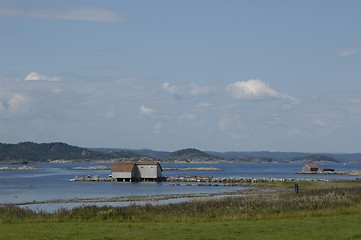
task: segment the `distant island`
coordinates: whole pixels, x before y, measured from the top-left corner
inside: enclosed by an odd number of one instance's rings
[[[0,167],[0,171],[34,171],[43,170],[43,169],[32,167],[27,166],[24,166],[20,167]]]
[[[242,151],[226,152],[203,151],[193,148],[188,148],[172,152],[160,151],[145,149],[136,150],[132,149],[110,148],[86,148],[74,146],[59,142],[46,143],[22,142],[15,144],[0,143],[0,163],[13,163],[24,164],[38,162],[63,163],[70,162],[82,162],[107,163],[117,161],[154,161],[176,163],[323,163],[340,163],[361,162],[361,153],[346,154],[320,153],[282,152],[255,151],[251,152]]]

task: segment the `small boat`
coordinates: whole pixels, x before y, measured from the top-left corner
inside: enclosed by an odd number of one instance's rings
[[[79,177],[77,176],[74,178],[69,179],[69,181],[77,181],[75,180]]]

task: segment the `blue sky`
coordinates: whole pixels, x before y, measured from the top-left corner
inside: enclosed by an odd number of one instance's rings
[[[247,151],[254,150],[320,152],[360,152],[361,132],[361,14],[361,1],[320,1],[201,0],[186,1],[154,0],[107,0],[0,0],[0,142],[15,143],[23,141],[46,142],[59,141],[85,147],[146,148],[169,151],[192,147],[202,150],[229,151]]]

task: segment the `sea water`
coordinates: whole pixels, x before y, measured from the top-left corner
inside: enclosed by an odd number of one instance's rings
[[[29,171],[0,171],[0,204],[25,203],[44,201],[93,198],[106,198],[128,196],[144,196],[174,194],[205,193],[218,193],[235,191],[243,187],[211,186],[198,186],[194,183],[191,187],[184,183],[176,186],[172,186],[167,182],[97,182],[89,181],[81,182],[75,181],[71,182],[70,179],[76,176],[91,176],[98,175],[101,177],[105,177],[111,174],[110,170],[71,170],[72,167],[109,166],[113,164],[69,163],[41,163],[29,165],[32,167],[40,168],[43,170]],[[198,176],[231,177],[280,178],[317,178],[340,179],[354,179],[361,176],[349,175],[309,175],[297,174],[301,169],[304,164],[300,163],[295,164],[291,163],[244,164],[237,163],[163,163],[161,167],[168,168],[210,167],[222,169],[222,171],[211,171],[167,170],[163,172],[163,176]],[[344,164],[324,163],[322,164],[316,164],[321,168],[333,168],[337,171],[344,171],[361,170],[361,163]],[[67,206],[77,206],[86,204],[58,204],[51,207],[54,209]],[[126,203],[98,203],[104,205],[122,205],[134,204],[130,202]],[[33,209],[44,210],[40,205],[26,205]],[[154,201],[153,204],[159,204],[172,202],[169,200]],[[19,167],[22,165],[0,165],[1,166]]]

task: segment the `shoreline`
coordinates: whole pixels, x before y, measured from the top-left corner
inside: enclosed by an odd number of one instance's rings
[[[158,195],[136,196],[122,196],[118,197],[102,198],[68,199],[60,200],[38,201],[27,202],[17,203],[12,203],[0,204],[0,206],[18,206],[40,204],[77,203],[88,203],[117,202],[130,202],[153,201],[157,201],[174,199],[183,198],[189,198],[190,200],[200,198],[211,198],[217,196],[246,196],[277,193],[284,192],[292,192],[292,189],[285,189],[269,187],[260,187],[256,186],[256,187],[240,189],[233,191],[229,192],[211,193],[202,193],[180,194],[168,194]]]

